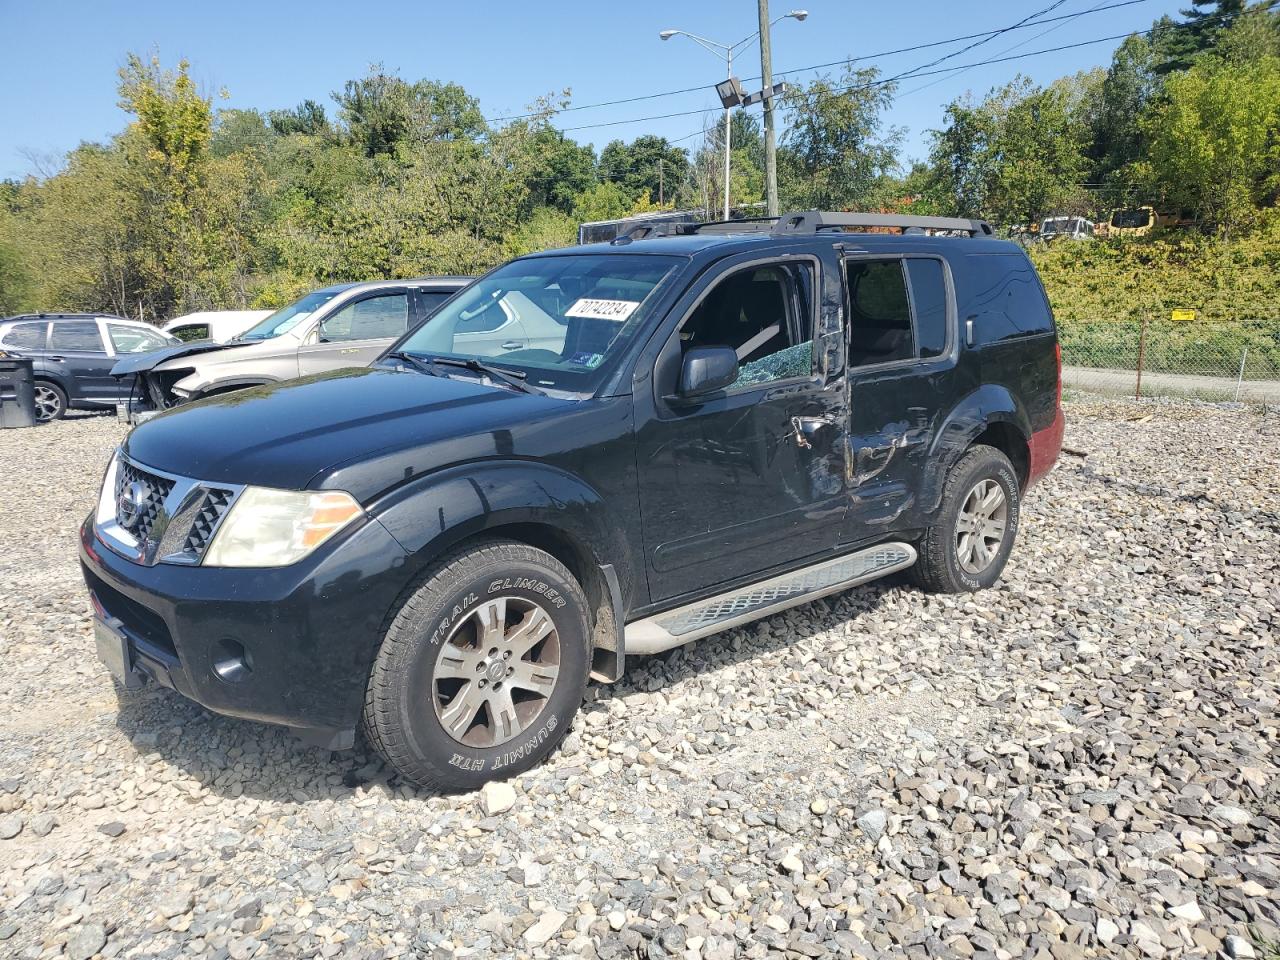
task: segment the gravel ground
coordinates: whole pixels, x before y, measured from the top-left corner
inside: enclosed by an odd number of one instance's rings
[[[398,783],[366,752],[327,754],[273,729],[211,715],[162,689],[119,695],[95,659],[73,542],[121,429],[112,418],[84,416],[33,430],[0,431],[0,953],[12,957],[557,956],[727,958],[909,955],[938,957],[1263,956],[1280,936],[1280,616],[1280,417],[1201,403],[1074,400],[1069,409],[1068,457],[1027,502],[1020,541],[1001,587],[974,597],[930,597],[895,583],[855,590],[633,665],[623,684],[594,688],[562,751],[546,766],[477,794],[432,798]]]

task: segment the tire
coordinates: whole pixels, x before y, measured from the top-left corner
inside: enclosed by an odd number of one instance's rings
[[[935,524],[927,529],[919,545],[919,558],[911,569],[912,579],[925,590],[937,593],[964,593],[989,588],[999,579],[1016,539],[1020,513],[1020,484],[1009,459],[996,448],[980,444],[967,451],[949,472]],[[998,543],[993,534],[999,528]]]
[[[34,384],[36,416],[37,422],[43,423],[63,419],[66,414],[68,407],[67,395],[64,390],[52,381],[37,379]]]
[[[491,540],[470,545],[441,558],[390,618],[368,682],[363,721],[370,743],[403,777],[427,789],[448,792],[469,789],[528,770],[551,754],[565,735],[581,703],[590,665],[589,607],[583,589],[568,570],[550,554],[519,542]]]

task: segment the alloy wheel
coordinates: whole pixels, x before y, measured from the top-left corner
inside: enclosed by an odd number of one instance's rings
[[[976,484],[964,499],[955,529],[957,560],[964,571],[971,574],[979,574],[989,567],[999,553],[1007,529],[1008,503],[1004,490],[998,482],[992,479],[984,479]]]
[[[61,411],[62,405],[61,398],[54,389],[46,385],[38,383],[34,386],[34,404],[36,420],[40,422],[46,422],[57,417]]]
[[[518,736],[538,719],[555,689],[560,667],[560,642],[554,622],[541,606],[522,597],[508,596],[490,599],[461,620],[441,647],[433,672],[432,696],[437,718],[450,736],[464,745],[480,748],[494,747]]]

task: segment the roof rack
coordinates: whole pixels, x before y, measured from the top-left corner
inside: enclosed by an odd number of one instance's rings
[[[993,236],[993,229],[987,221],[975,219],[891,214],[804,211],[788,213],[779,217],[771,232],[777,235],[788,235],[812,233],[849,227],[897,228],[903,231],[923,232],[931,230],[966,233],[971,236]]]
[[[766,217],[696,223],[680,222],[637,225],[611,242],[616,244],[655,237],[690,235],[706,233],[720,235],[767,233],[776,236],[789,236],[839,230],[852,227],[865,227],[900,230],[904,233],[924,233],[928,231],[945,231],[949,233],[963,233],[970,236],[993,236],[993,229],[987,221],[974,219],[890,214],[804,211],[787,213],[779,217]]]

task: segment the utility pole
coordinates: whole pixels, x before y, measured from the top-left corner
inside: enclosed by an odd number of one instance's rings
[[[766,95],[763,101],[764,121],[764,150],[766,201],[766,216],[773,217],[779,216],[779,206],[776,163],[776,150],[773,106],[771,69],[770,25],[768,0],[758,0],[759,17],[762,88]]]
[[[663,158],[660,157],[658,161],[659,185],[659,206],[664,206],[664,195]]]

